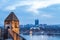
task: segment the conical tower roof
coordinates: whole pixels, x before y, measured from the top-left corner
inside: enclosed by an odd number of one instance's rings
[[[14,13],[15,12],[11,12],[5,20],[6,21],[10,21],[14,20],[15,21],[19,21],[17,17]]]

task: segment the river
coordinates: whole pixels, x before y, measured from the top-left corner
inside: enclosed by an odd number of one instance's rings
[[[57,37],[56,35],[54,36],[50,35],[52,36],[44,35],[21,35],[27,40],[60,40],[60,36],[58,35]]]

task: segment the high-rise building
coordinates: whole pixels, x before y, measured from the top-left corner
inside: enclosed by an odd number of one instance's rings
[[[35,21],[35,26],[38,26],[39,24],[39,20],[37,18]]]

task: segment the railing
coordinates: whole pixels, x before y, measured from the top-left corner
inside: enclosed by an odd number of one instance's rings
[[[14,40],[27,40],[15,32],[9,29],[8,30],[8,31],[13,39]]]

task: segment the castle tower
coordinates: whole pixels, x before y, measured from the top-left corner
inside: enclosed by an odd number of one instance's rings
[[[5,32],[6,34],[7,33],[7,34],[4,35],[7,35],[4,37],[8,38],[8,33],[7,30],[8,31],[9,28],[12,32],[13,31],[18,34],[19,34],[19,21],[15,14],[13,13],[15,12],[11,12],[6,19],[5,18],[4,25]],[[12,35],[14,36],[14,40],[15,40],[16,36],[16,34]]]

